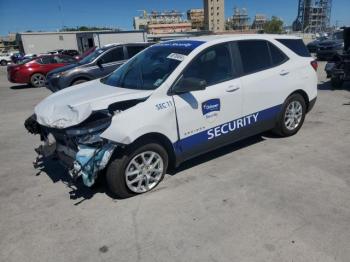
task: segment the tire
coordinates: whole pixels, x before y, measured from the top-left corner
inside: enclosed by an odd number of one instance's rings
[[[89,81],[85,79],[78,79],[74,81],[73,81],[71,85],[72,86],[83,83]]]
[[[300,129],[303,124],[305,118],[306,110],[306,104],[304,98],[299,94],[293,94],[288,97],[283,106],[283,108],[280,116],[276,126],[272,131],[280,136],[285,137],[291,136],[297,133]],[[293,110],[294,107],[294,112]],[[288,116],[289,113],[289,118]]]
[[[45,75],[44,75],[40,73],[36,73],[32,75],[30,79],[30,84],[34,87],[40,87],[45,86],[46,79]]]
[[[344,81],[338,77],[332,77],[331,80],[331,84],[334,89],[340,89],[342,86]]]
[[[145,193],[155,188],[161,181],[163,179],[168,166],[168,155],[166,150],[159,144],[153,141],[146,141],[142,143],[137,143],[128,149],[126,149],[123,155],[115,157],[110,163],[107,169],[106,176],[107,185],[113,196],[124,199],[134,196],[138,194]],[[147,161],[151,159],[151,164],[144,164],[143,159]],[[152,172],[152,165],[154,170],[158,170],[156,172]],[[146,185],[146,181],[148,181],[148,188]],[[150,158],[153,154],[153,159]],[[136,168],[138,164],[139,168]]]
[[[0,63],[1,66],[6,66],[7,65],[7,61],[5,60],[1,60]]]

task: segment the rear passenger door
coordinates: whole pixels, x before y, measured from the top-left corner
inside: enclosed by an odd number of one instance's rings
[[[288,95],[289,86],[293,85],[293,79],[290,78],[291,73],[289,69],[288,62],[289,58],[278,48],[270,42],[265,40],[243,40],[237,42],[241,62],[243,95],[243,115],[248,115],[254,113],[258,113],[257,124],[257,133],[260,129],[267,129],[274,126],[276,118],[281,109],[282,104]]]

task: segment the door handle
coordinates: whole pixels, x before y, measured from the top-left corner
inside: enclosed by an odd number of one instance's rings
[[[231,85],[233,86],[229,86],[226,88],[226,92],[234,92],[240,89],[240,87],[239,86]]]
[[[285,70],[281,70],[280,73],[281,76],[284,76],[289,74],[289,71]]]

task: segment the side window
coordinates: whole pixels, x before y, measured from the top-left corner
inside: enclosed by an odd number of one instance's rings
[[[45,56],[40,58],[36,61],[39,62],[41,64],[50,64],[57,63],[54,58],[53,56]]]
[[[135,55],[147,47],[143,46],[127,46],[128,57],[131,58]]]
[[[300,56],[305,57],[311,57],[310,53],[301,39],[275,39],[278,41],[294,52]]]
[[[208,86],[212,85],[232,79],[234,77],[232,67],[230,56],[229,48],[228,44],[221,44],[211,47],[210,47],[203,52],[198,55],[185,70],[183,74],[184,78],[195,78],[207,81],[206,82]]]
[[[61,58],[63,61],[63,63],[75,63],[76,61],[74,58],[68,55],[62,55]]]
[[[244,40],[242,41],[238,41],[238,45],[241,57],[244,74],[248,74],[267,69],[271,67],[271,61],[268,46],[266,40]]]
[[[60,56],[55,56],[54,59],[56,62],[57,63],[73,63],[75,60],[71,57],[63,55],[58,55]]]
[[[117,47],[119,48],[114,48],[114,49],[108,52],[104,55],[103,55],[101,59],[102,59],[102,64],[111,63],[109,62],[114,62],[122,60],[124,60],[124,56],[123,49],[122,47]]]
[[[288,58],[281,50],[271,43],[268,43],[270,51],[272,61],[272,65],[275,66],[279,65],[283,63],[288,60]]]

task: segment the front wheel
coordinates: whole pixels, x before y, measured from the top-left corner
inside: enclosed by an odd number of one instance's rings
[[[6,66],[7,65],[7,61],[5,60],[1,60],[0,64],[2,65],[0,66]]]
[[[45,83],[46,79],[45,75],[44,75],[40,73],[36,73],[32,75],[30,81],[31,85],[35,87],[40,87],[45,86]]]
[[[139,143],[127,150],[123,156],[115,158],[110,164],[107,169],[106,176],[107,184],[111,192],[118,198],[127,198],[139,194],[147,192],[155,188],[160,183],[164,176],[168,166],[168,155],[165,149],[160,145],[154,142],[147,143]]]
[[[283,106],[283,109],[277,124],[273,131],[279,135],[284,137],[293,135],[297,133],[303,124],[305,118],[306,110],[306,106],[304,98],[299,94],[294,94],[287,98],[287,99]]]

